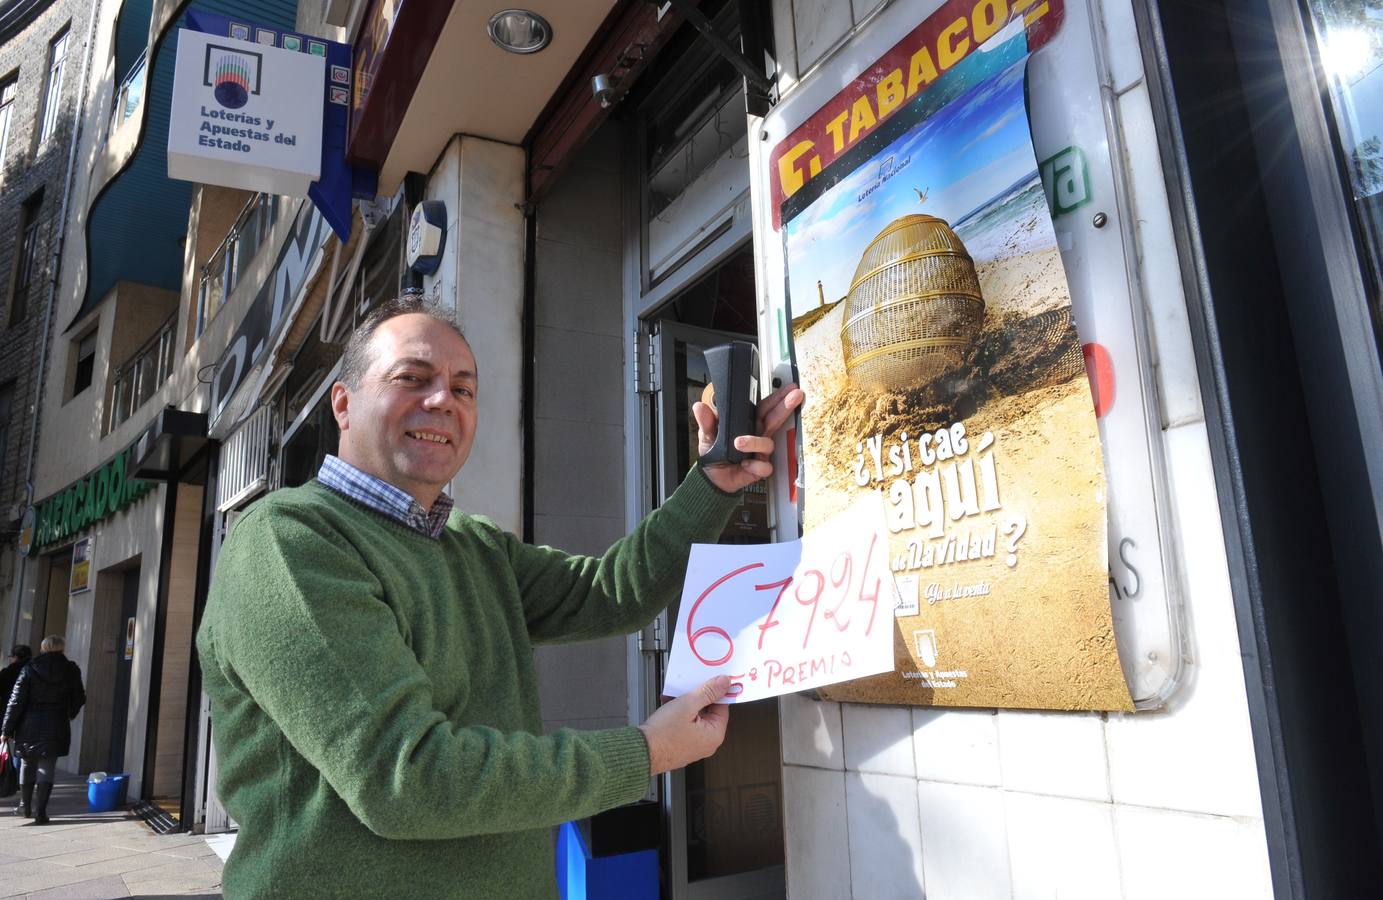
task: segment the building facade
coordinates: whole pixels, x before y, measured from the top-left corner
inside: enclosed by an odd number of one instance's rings
[[[169,819],[183,815],[184,781],[194,778],[199,699],[192,650],[196,596],[205,590],[206,403],[210,400],[198,372],[221,356],[231,338],[233,311],[250,304],[274,262],[260,247],[286,241],[298,205],[244,191],[202,189],[167,178],[166,145],[177,26],[185,22],[186,4],[135,1],[93,7],[92,56],[73,188],[61,272],[54,299],[40,418],[59,451],[36,457],[32,530],[17,611],[19,639],[65,631],[69,656],[82,667],[89,685],[87,706],[73,724],[73,752],[64,762],[74,771],[128,771],[136,795]],[[251,4],[256,21],[291,28],[295,5]]]
[[[1148,1],[1033,4],[912,2],[536,3],[552,41],[534,53],[508,53],[486,34],[491,11],[465,3],[392,4],[377,0],[205,4],[210,11],[351,46],[349,161],[374,179],[342,238],[309,201],[167,179],[168,79],[185,4],[133,0],[99,7],[76,184],[48,358],[40,446],[34,477],[35,535],[25,565],[17,619],[34,634],[64,622],[72,655],[100,685],[74,731],[73,768],[129,770],[133,791],[194,829],[226,830],[192,640],[220,541],[241,510],[270,489],[305,482],[337,441],[327,399],[343,342],[372,307],[407,290],[428,296],[466,331],[483,375],[478,441],[451,489],[463,509],[488,516],[528,541],[599,554],[674,490],[695,455],[689,407],[707,380],[702,349],[733,338],[757,343],[763,383],[795,377],[773,177],[773,149],[854,80],[872,71],[878,104],[841,121],[862,134],[875,126],[890,76],[874,64],[931,21],[953,55],[1010,21],[1046,19],[1046,43],[1033,39],[1029,120],[1036,159],[1053,170],[1046,193],[1082,339],[1119,327],[1127,337],[1105,371],[1129,416],[1101,424],[1111,503],[1109,580],[1119,657],[1137,709],[1113,713],[828,702],[806,693],[736,707],[728,742],[714,758],[654,781],[644,802],[585,824],[593,843],[657,848],[663,897],[1350,896],[1378,882],[1380,678],[1369,666],[1380,552],[1379,299],[1368,141],[1340,137],[1367,117],[1364,83],[1338,80],[1321,48],[1344,14],[1268,1],[1183,10]],[[605,727],[643,720],[659,701],[675,617],[664,617],[637,636],[538,650],[545,727]],[[795,446],[762,492],[747,492],[723,543],[759,543],[799,536]]]
[[[6,260],[4,318],[0,322],[0,466],[0,518],[5,537],[0,548],[0,617],[9,639],[14,629],[19,572],[17,545],[24,511],[31,501],[37,445],[37,411],[45,384],[41,374],[52,319],[50,314],[75,163],[74,143],[79,131],[92,4],[14,2],[0,11],[0,68],[5,74],[0,85],[0,259]],[[34,642],[26,621],[18,633],[19,642]]]

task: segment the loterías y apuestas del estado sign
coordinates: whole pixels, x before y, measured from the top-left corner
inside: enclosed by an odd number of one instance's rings
[[[172,178],[289,196],[303,196],[321,173],[323,120],[322,100],[326,74],[325,44],[278,31],[255,29],[265,40],[245,40],[182,28],[179,32],[168,140],[168,174]],[[312,43],[321,47],[321,54],[312,52]]]

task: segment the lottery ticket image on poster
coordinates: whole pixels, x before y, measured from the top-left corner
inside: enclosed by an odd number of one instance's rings
[[[1033,149],[1025,106],[1026,38],[1020,29],[973,52],[870,136],[791,195],[781,206],[795,362],[808,399],[802,414],[805,531],[849,506],[863,491],[883,494],[891,566],[901,599],[895,613],[896,671],[821,690],[831,700],[952,706],[1113,710],[1133,707],[1117,655],[1107,588],[1105,484],[1098,430],[1064,270]]]

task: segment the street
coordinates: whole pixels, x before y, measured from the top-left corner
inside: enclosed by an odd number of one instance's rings
[[[56,785],[49,804],[50,825],[39,827],[24,824],[31,821],[13,814],[18,796],[0,802],[0,897],[21,897],[48,900],[81,900],[95,898],[190,896],[219,899],[222,863],[203,836],[181,833],[159,836],[126,809],[97,814],[88,812],[85,783],[69,776]]]

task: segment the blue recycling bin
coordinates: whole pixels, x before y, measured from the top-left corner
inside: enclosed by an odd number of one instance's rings
[[[106,776],[102,781],[88,781],[88,807],[91,812],[106,812],[126,804],[128,789],[128,773],[122,773]]]
[[[659,873],[658,850],[651,849],[605,856],[592,856],[578,827],[571,821],[560,826],[557,845],[557,878],[561,900],[657,900],[659,894],[658,877]]]
[[[118,799],[119,787],[113,778],[108,777],[100,782],[88,782],[88,807],[90,812],[106,812],[115,809]]]
[[[127,773],[122,773],[111,776],[110,779],[116,782],[117,789],[116,806],[121,807],[125,806],[128,801],[128,793],[129,777]]]

